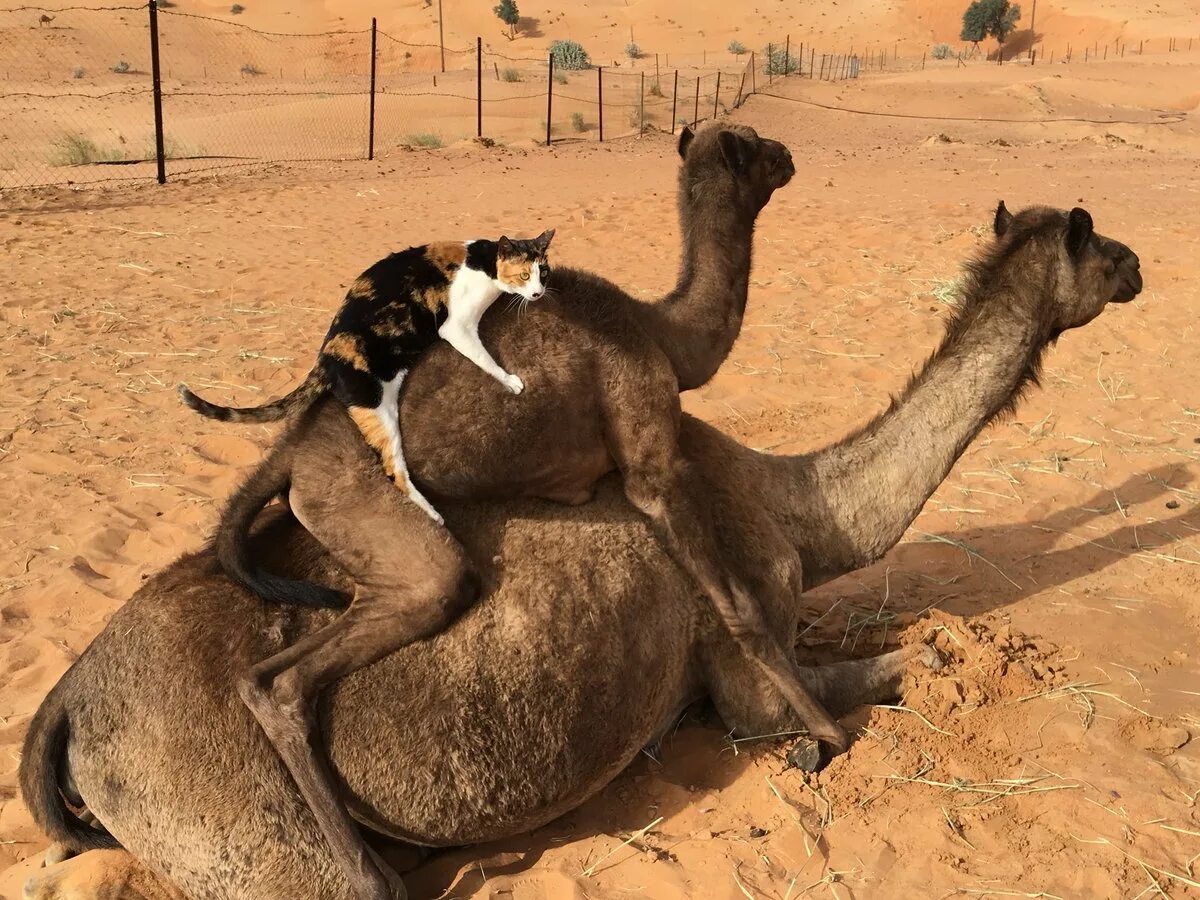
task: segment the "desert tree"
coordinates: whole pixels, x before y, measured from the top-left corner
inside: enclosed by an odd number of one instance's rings
[[[494,7],[494,12],[499,19],[508,26],[508,36],[510,40],[515,39],[517,26],[521,17],[515,0],[500,0],[499,4]]]
[[[1020,6],[1005,0],[974,0],[963,14],[963,26],[960,36],[962,40],[969,41],[976,46],[988,36],[994,37],[1001,46],[1015,29],[1021,14]]]

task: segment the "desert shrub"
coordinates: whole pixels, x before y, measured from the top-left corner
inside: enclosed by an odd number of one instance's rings
[[[628,112],[628,122],[631,127],[638,128],[641,122],[641,111],[639,106],[632,106]]]
[[[727,46],[729,52],[737,56],[743,55],[747,52],[747,48],[740,42],[736,40],[731,40]]]
[[[506,68],[500,71],[501,80],[504,82],[513,83],[522,81],[521,73],[516,68]]]
[[[567,76],[563,72],[556,70],[554,74],[554,81],[555,83],[564,85],[568,83]]]
[[[169,9],[174,8],[178,5],[172,0],[157,0],[156,6],[160,9]]]
[[[570,118],[573,130],[578,133],[585,131],[587,128],[583,114],[578,111],[572,113]]]
[[[947,59],[954,55],[953,51],[949,44],[945,43],[940,43],[932,47],[931,54],[934,59]]]
[[[549,52],[554,61],[555,67],[567,70],[582,70],[591,68],[590,59],[585,49],[578,42],[571,40],[556,40],[550,45]]]
[[[653,81],[648,90],[649,94],[656,97],[664,97],[659,81]]]
[[[52,165],[62,166],[91,164],[97,162],[125,160],[124,149],[99,147],[94,141],[81,134],[68,134],[56,140],[50,161]]]
[[[75,67],[72,71],[72,77],[75,79],[79,79],[83,78],[86,73],[84,67]]]
[[[443,147],[442,139],[437,134],[428,132],[410,134],[407,138],[405,142],[408,146],[434,149]]]
[[[791,75],[799,70],[800,62],[796,55],[792,53],[785,46],[772,46],[766,54],[765,67],[765,73],[772,75]]]
[[[254,65],[250,63],[246,63],[241,66],[240,70],[241,74],[246,75],[255,76],[264,74],[263,71],[259,69]]]
[[[112,71],[118,74],[125,74],[131,72],[131,66],[127,61],[122,59],[117,64],[113,66]]]
[[[245,11],[245,7],[237,2],[230,7],[230,13],[234,15],[238,15]]]
[[[641,57],[641,48],[636,42],[630,41],[625,48],[625,52],[628,57],[635,60]]]

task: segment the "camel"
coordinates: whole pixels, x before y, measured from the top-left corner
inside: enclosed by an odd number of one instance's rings
[[[447,521],[474,558],[493,561],[483,572],[486,596],[442,634],[405,648],[329,690],[320,718],[331,758],[356,820],[394,840],[434,847],[493,840],[537,827],[584,802],[665,731],[685,704],[707,693],[727,726],[743,736],[793,731],[799,722],[789,705],[738,646],[609,477],[591,505],[561,508],[532,500],[446,505]],[[93,850],[30,879],[27,897],[348,897],[352,889],[286,771],[236,694],[234,673],[330,620],[330,613],[267,606],[230,582],[209,551],[184,557],[145,583],[52,690],[32,720],[21,761],[22,794],[41,827],[72,851]],[[993,418],[1011,408],[1035,377],[1045,349],[1065,331],[1088,324],[1110,304],[1131,301],[1143,287],[1137,256],[1127,246],[1094,232],[1088,212],[1030,208],[1013,217],[1001,203],[994,220],[995,241],[967,267],[962,300],[939,347],[890,407],[856,432],[821,450],[797,456],[772,456],[750,450],[692,417],[682,419],[679,444],[722,509],[722,552],[777,585],[786,602],[768,610],[772,628],[789,646],[797,633],[799,593],[877,560],[896,543],[968,444]],[[301,436],[291,497],[297,507],[329,498],[335,475],[338,510],[350,519],[391,490],[345,414],[326,403]],[[801,670],[810,688],[833,712],[894,696],[909,657],[899,652]],[[341,587],[349,578],[290,516],[279,509],[266,516],[253,541],[277,571]],[[383,525],[367,551],[395,550],[423,514],[411,507]],[[531,365],[542,348],[514,339],[506,347],[511,360]],[[90,827],[63,799],[103,824]]]
[[[488,379],[453,409],[412,411],[409,389],[400,403],[409,448],[437,442],[438,449],[423,456],[440,466],[431,477],[414,468],[421,492],[437,497],[530,496],[578,503],[591,496],[596,479],[619,468],[629,501],[649,517],[672,557],[693,577],[741,646],[790,702],[812,737],[841,752],[848,744],[845,732],[811,695],[787,650],[770,628],[761,609],[774,600],[756,596],[736,559],[721,567],[714,521],[722,512],[704,501],[704,491],[678,447],[679,381],[698,374],[673,363],[675,332],[643,321],[642,311],[698,306],[727,329],[714,344],[728,348],[745,306],[754,221],[774,192],[789,183],[795,171],[788,148],[743,126],[717,125],[695,133],[685,128],[678,143],[680,213],[685,239],[684,272],[676,291],[660,307],[639,303],[591,277],[566,269],[554,277],[570,290],[557,290],[550,313],[529,319],[550,352],[530,371],[533,390],[516,401]],[[403,542],[385,552],[361,552],[396,519],[400,494],[379,497],[353,515],[339,507],[336,488],[315,502],[292,507],[300,521],[354,577],[354,598],[340,617],[250,668],[238,690],[287,766],[361,898],[384,900],[394,892],[387,875],[370,856],[320,748],[313,703],[329,685],[417,640],[426,639],[447,627],[479,594],[479,575],[457,543],[440,527],[409,528]],[[249,529],[264,505],[298,478],[294,452],[309,424],[302,414],[298,424],[239,490],[223,516],[215,547],[226,572],[270,601],[327,603],[330,596],[341,606],[342,594],[273,576],[256,563],[246,546]],[[548,432],[573,455],[542,446]],[[437,386],[463,383],[458,368]],[[714,352],[710,346],[706,368],[711,375]]]

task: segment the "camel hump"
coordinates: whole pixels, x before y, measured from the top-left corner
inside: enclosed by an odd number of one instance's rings
[[[39,708],[30,725],[21,755],[19,770],[19,779],[24,800],[38,826],[52,839],[73,853],[80,853],[91,850],[120,848],[120,844],[114,837],[87,824],[67,806],[64,796],[74,793],[74,789],[63,783],[69,781],[67,750],[70,731],[70,715],[62,694],[69,692],[70,676],[70,671],[58,683]]]

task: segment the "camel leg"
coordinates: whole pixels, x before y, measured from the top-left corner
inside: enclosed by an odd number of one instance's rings
[[[184,900],[184,895],[173,885],[161,879],[124,850],[93,850],[48,867],[27,879],[23,891],[24,900]]]
[[[326,686],[408,644],[440,632],[477,598],[478,580],[457,543],[393,488],[362,444],[356,440],[344,448],[301,456],[293,472],[290,498],[294,514],[357,582],[352,604],[337,619],[253,667],[238,683],[241,695],[284,762],[359,898],[388,898],[404,892],[398,878],[369,850],[339,795],[337,782],[320,742],[314,702]]]
[[[811,694],[794,660],[776,637],[761,606],[739,580],[722,570],[720,549],[706,486],[684,457],[678,445],[679,404],[677,391],[662,382],[663,372],[645,376],[645,366],[615,365],[607,375],[606,435],[611,453],[622,473],[626,495],[651,520],[672,557],[698,582],[733,637],[797,713],[812,737],[844,752],[848,745],[846,733]]]

